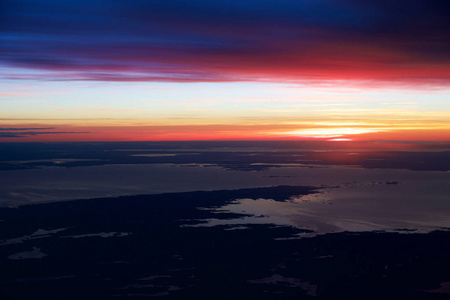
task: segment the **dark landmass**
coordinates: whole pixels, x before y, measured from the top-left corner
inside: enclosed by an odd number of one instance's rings
[[[95,166],[109,164],[159,164],[163,163],[178,164],[194,164],[215,165],[228,169],[247,171],[256,171],[288,164],[304,165],[306,167],[334,165],[348,165],[369,168],[404,169],[422,171],[450,171],[450,156],[449,145],[440,143],[412,145],[410,150],[389,150],[389,148],[369,151],[370,147],[365,149],[363,143],[355,143],[309,142],[305,141],[289,142],[245,142],[102,142],[90,143],[86,142],[66,143],[0,143],[0,170],[14,170],[38,168],[45,166],[72,167],[85,166]]]
[[[232,213],[217,213],[207,209],[220,207],[238,198],[272,198],[278,201],[285,201],[291,197],[316,192],[313,187],[291,186],[204,192],[174,193],[72,201],[24,206],[16,208],[0,208],[0,299],[86,299],[139,298],[157,296],[169,299],[396,299],[450,299],[440,284],[450,281],[450,232],[445,230],[422,234],[415,233],[369,232],[358,233],[346,232],[321,235],[310,238],[290,239],[308,231],[288,226],[276,226],[269,224],[235,226],[189,227],[212,218],[236,218],[244,215]]]

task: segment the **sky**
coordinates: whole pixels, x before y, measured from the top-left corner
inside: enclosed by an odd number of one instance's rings
[[[63,141],[270,140],[329,140],[338,141],[359,140],[450,141],[450,2],[439,0],[365,0],[239,0],[132,0],[59,1],[55,0],[2,0],[0,4],[0,142]]]

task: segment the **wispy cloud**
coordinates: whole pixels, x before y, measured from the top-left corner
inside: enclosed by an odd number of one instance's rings
[[[88,132],[72,132],[50,131],[29,131],[32,130],[48,130],[55,129],[52,127],[46,127],[42,128],[0,128],[0,138],[20,138],[29,136],[33,136],[47,134],[67,134],[86,133],[90,133]]]
[[[0,138],[16,138],[39,135],[46,134],[69,134],[86,133],[90,133],[88,132],[0,132]]]
[[[0,128],[0,131],[16,131],[33,130],[44,130],[55,129],[52,127],[45,127],[41,128]]]
[[[15,72],[1,74],[4,78],[15,79],[117,81],[225,81],[272,80],[321,82],[332,81],[357,81],[369,84],[389,84],[433,86],[448,85],[450,81],[449,52],[450,45],[448,20],[450,5],[448,1],[436,0],[421,0],[417,1],[401,0],[358,1],[354,0],[295,1],[287,0],[213,1],[207,0],[139,1],[92,1],[82,0],[75,2],[51,0],[47,1],[15,0],[9,5],[3,5],[0,14],[2,21],[0,36],[2,47],[1,64],[15,68]]]

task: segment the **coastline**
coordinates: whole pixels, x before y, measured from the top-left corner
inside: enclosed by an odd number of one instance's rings
[[[424,234],[404,229],[393,232],[376,231],[327,233],[308,237],[311,231],[289,226],[270,224],[223,225],[204,227],[188,226],[202,224],[212,218],[225,220],[242,218],[246,214],[220,211],[221,207],[240,198],[251,197],[259,199],[271,196],[282,203],[291,197],[316,192],[313,187],[278,186],[267,188],[190,192],[67,201],[0,209],[2,245],[0,245],[0,259],[2,266],[0,292],[5,299],[24,299],[33,295],[42,298],[79,299],[87,295],[100,299],[160,296],[175,299],[226,299],[237,295],[249,299],[280,299],[327,299],[340,296],[349,299],[400,299],[446,299],[445,282],[450,281],[447,271],[450,267],[447,254],[450,250],[450,232],[448,228]],[[377,286],[377,290],[368,292],[372,286]]]

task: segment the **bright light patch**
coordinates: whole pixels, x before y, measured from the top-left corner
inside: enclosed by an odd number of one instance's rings
[[[278,133],[284,135],[292,135],[301,137],[324,138],[338,138],[347,135],[355,135],[367,133],[371,133],[383,131],[380,129],[358,128],[313,128],[311,129],[307,129],[291,131]]]
[[[386,125],[382,123],[378,123],[360,122],[328,122],[324,121],[322,122],[315,122],[316,125],[323,126],[381,126]]]
[[[337,141],[341,142],[346,141],[353,141],[353,139],[347,138],[334,138],[332,139],[327,140],[330,141]]]

